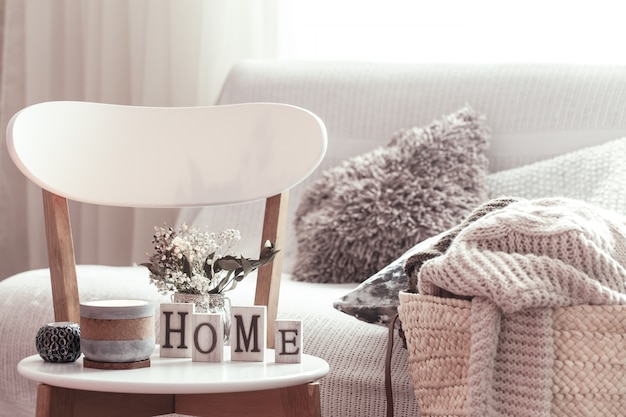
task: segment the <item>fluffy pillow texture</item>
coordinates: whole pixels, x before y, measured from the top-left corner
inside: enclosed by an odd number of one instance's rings
[[[298,253],[293,275],[296,280],[315,282],[362,282],[418,242],[454,226],[486,197],[485,177],[488,163],[485,152],[488,145],[489,133],[483,117],[467,106],[424,127],[415,127],[398,132],[387,145],[345,161],[339,166],[327,171],[306,191],[295,217],[295,227],[298,246]]]
[[[626,215],[626,195],[620,190],[626,182],[626,165],[623,161],[626,150],[626,137],[603,144],[575,151],[543,161],[533,163],[525,166],[491,174],[486,178],[490,199],[508,195],[530,199],[558,196],[583,200],[601,207]],[[334,308],[366,322],[385,325],[395,316],[399,302],[397,293],[408,288],[408,280],[404,270],[404,264],[412,253],[424,251],[441,237],[437,236],[420,243],[383,268],[353,290],[334,302]]]

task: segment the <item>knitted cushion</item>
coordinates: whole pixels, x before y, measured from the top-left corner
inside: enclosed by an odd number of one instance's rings
[[[622,163],[626,155],[626,138],[621,138],[599,145],[579,150],[525,166],[487,175],[486,181],[491,197],[503,195],[513,195],[526,198],[535,198],[551,196],[562,196],[591,202],[597,205],[626,215],[626,194],[618,189],[626,182],[626,164]],[[438,240],[438,236],[432,240],[424,241],[410,249],[334,303],[335,308],[366,322],[387,325],[388,319],[396,314],[398,303],[398,293],[408,287],[408,281],[404,271],[404,263],[411,254],[424,249],[426,245]]]
[[[496,173],[488,176],[487,182],[491,198],[503,195],[513,195],[526,198],[538,198],[550,196],[560,196],[582,200],[626,215],[626,195],[623,191],[623,186],[626,182],[626,165],[624,161],[626,157],[626,136],[597,146],[589,147],[533,164]]]
[[[296,213],[295,224],[298,247],[294,278],[298,280],[317,282],[361,282],[394,259],[398,253],[407,250],[417,242],[445,230],[458,222],[477,204],[487,196],[484,181],[488,162],[485,155],[488,137],[484,119],[468,106],[425,127],[402,130],[394,136],[388,145],[348,160],[339,166],[326,172],[307,190]]]

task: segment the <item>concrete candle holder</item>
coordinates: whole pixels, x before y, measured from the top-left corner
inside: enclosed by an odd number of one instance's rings
[[[142,300],[102,300],[80,303],[81,349],[84,355],[84,367],[103,369],[128,369],[146,367],[150,366],[150,358],[155,346],[155,306],[149,302]]]

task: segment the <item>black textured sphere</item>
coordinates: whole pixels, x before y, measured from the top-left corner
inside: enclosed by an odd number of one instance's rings
[[[42,359],[48,362],[64,363],[76,361],[81,356],[80,341],[80,328],[78,324],[67,322],[59,322],[55,323],[51,323],[40,328],[36,336],[36,349]]]

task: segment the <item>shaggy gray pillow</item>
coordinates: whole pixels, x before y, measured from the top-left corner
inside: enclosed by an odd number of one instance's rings
[[[396,258],[398,254],[411,248],[415,243],[439,233],[457,224],[474,208],[486,199],[485,179],[488,161],[485,155],[489,134],[483,117],[467,106],[458,111],[433,122],[425,127],[416,127],[399,131],[388,144],[365,154],[344,161],[341,165],[327,171],[307,190],[296,213],[295,224],[298,253],[293,275],[296,280],[315,282],[362,282]]]

